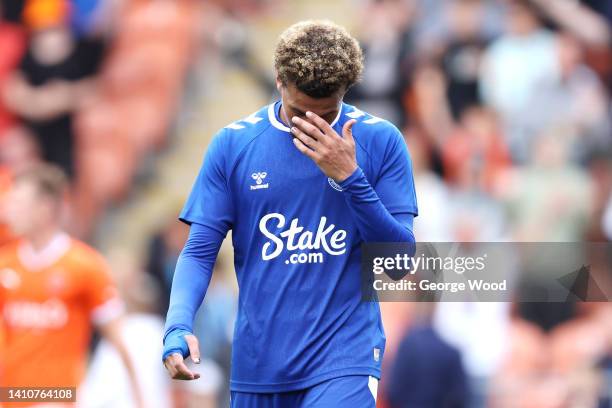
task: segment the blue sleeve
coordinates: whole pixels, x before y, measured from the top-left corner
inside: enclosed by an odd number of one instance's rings
[[[180,220],[188,224],[197,223],[214,229],[224,234],[231,228],[233,221],[233,206],[228,186],[227,173],[227,148],[224,143],[223,130],[213,138],[209,146],[202,166],[186,203],[179,217]]]
[[[188,357],[188,348],[182,336],[192,333],[192,326],[195,315],[202,302],[210,281],[217,256],[225,234],[214,229],[197,223],[192,223],[189,236],[183,249],[178,259],[173,279],[169,308],[167,315],[164,338],[164,348],[163,359],[175,352],[181,353],[184,357]]]
[[[185,358],[189,353],[183,336],[192,332],[193,319],[204,298],[220,246],[233,223],[233,209],[227,181],[226,151],[224,145],[223,130],[213,140],[208,149],[201,169],[197,177],[189,197],[179,217],[181,221],[191,225],[189,237],[178,259],[174,275],[164,337],[164,358],[174,352],[181,352]]]
[[[373,160],[380,160],[378,177],[373,187],[380,198],[383,204],[392,215],[396,215],[402,213],[411,213],[415,218],[418,214],[418,210],[414,179],[411,159],[408,150],[402,134],[397,128],[392,127],[386,145],[373,153]]]
[[[364,242],[416,242],[412,231],[413,219],[418,213],[411,164],[407,149],[403,140],[393,137],[382,159],[381,171],[375,188],[370,184],[361,168],[357,168],[353,174],[339,184],[344,193],[346,201]]]

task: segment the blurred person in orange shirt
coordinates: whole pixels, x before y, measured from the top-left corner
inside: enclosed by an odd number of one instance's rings
[[[5,169],[0,167],[0,207],[3,208],[6,195],[10,189],[11,183],[11,177],[9,172]],[[0,246],[1,246],[9,242],[14,238],[8,226],[5,221],[5,216],[4,211],[0,211]]]
[[[54,166],[40,164],[15,175],[6,205],[7,219],[15,235],[20,238],[0,249],[0,306],[5,343],[0,362],[0,385],[7,387],[78,387],[85,375],[87,351],[92,332],[92,322],[98,328],[102,336],[117,349],[128,372],[136,405],[142,406],[135,369],[120,335],[123,306],[104,260],[94,249],[70,237],[60,229],[60,221],[66,186],[66,177],[60,169]]]

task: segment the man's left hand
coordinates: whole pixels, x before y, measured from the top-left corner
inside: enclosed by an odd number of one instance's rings
[[[293,126],[290,130],[294,136],[293,142],[298,150],[312,159],[323,172],[323,173],[337,182],[341,182],[347,179],[357,168],[355,143],[352,133],[352,127],[357,122],[353,119],[346,122],[342,130],[343,138],[322,118],[312,112],[306,112],[307,121],[298,117],[292,117]]]

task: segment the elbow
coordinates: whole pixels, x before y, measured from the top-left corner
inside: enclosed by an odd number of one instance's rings
[[[402,226],[401,230],[399,231],[398,236],[396,242],[400,242],[405,243],[414,244],[416,241],[415,237],[411,228],[407,226]]]
[[[407,227],[405,227],[406,231],[406,242],[413,243],[417,242],[413,232],[411,228]]]

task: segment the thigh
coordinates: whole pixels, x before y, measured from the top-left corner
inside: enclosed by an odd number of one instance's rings
[[[333,379],[322,383],[312,387],[305,392],[301,407],[306,408],[375,408],[378,383],[378,379],[370,376],[346,376]]]
[[[230,397],[230,408],[265,408],[272,407],[271,400],[272,394],[262,394],[254,393],[236,392],[232,391]]]
[[[303,398],[303,391],[297,392],[275,393],[255,393],[231,392],[230,407],[233,408],[295,408],[300,406],[301,401]]]

